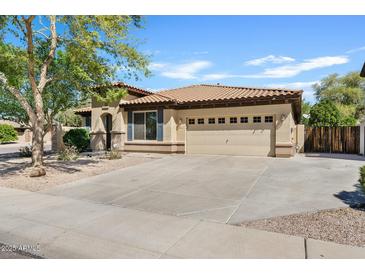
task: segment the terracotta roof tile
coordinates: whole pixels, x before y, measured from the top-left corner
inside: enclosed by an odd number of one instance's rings
[[[122,103],[122,105],[135,105],[155,103],[164,103],[169,102],[177,104],[186,104],[196,102],[224,101],[247,100],[261,98],[268,98],[300,96],[303,91],[301,90],[278,89],[272,88],[262,88],[240,87],[217,85],[211,85],[203,84],[201,85],[195,85],[174,89],[162,91],[154,94]]]
[[[74,111],[75,114],[81,113],[85,113],[93,111],[92,110],[91,106],[87,107],[84,107],[76,109]]]

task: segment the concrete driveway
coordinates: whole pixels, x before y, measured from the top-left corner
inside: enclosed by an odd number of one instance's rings
[[[347,203],[365,201],[355,187],[359,166],[364,164],[361,158],[354,160],[297,157],[293,159],[211,156],[166,156],[161,159],[60,186],[43,193],[31,192],[0,187],[0,242],[12,246],[36,247],[32,254],[48,258],[287,258],[365,258],[365,249],[287,235],[223,224],[227,222],[234,224],[246,220],[330,207],[343,206]]]
[[[64,185],[45,191],[48,194],[116,206],[135,210],[222,223],[237,224],[243,221],[343,206],[347,204],[365,202],[365,198],[357,188],[358,172],[359,167],[365,164],[365,157],[353,157],[349,159],[336,159],[324,157],[309,157],[299,156],[289,159],[254,157],[224,156],[197,156],[171,155],[151,162],[101,175]]]

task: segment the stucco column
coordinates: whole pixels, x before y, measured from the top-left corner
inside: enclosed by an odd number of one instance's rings
[[[291,112],[283,112],[283,113],[276,115],[275,124],[276,122],[276,134],[275,149],[275,153],[276,157],[285,157],[285,158],[293,156],[295,153],[295,145],[292,141],[292,137],[293,133],[292,130],[294,130],[294,121],[292,121],[292,117]]]

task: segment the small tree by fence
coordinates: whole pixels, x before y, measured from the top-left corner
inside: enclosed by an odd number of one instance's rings
[[[305,137],[304,152],[318,152],[333,153],[337,153],[360,154],[360,127],[356,126],[345,126],[341,127],[305,127]]]

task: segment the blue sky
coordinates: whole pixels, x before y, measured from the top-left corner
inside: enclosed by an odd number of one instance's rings
[[[139,49],[152,56],[150,68],[154,75],[149,78],[142,78],[139,82],[127,81],[137,86],[149,89],[154,91],[199,83],[218,83],[228,85],[296,88],[305,90],[305,98],[310,101],[314,101],[312,94],[311,85],[330,73],[344,74],[348,72],[360,70],[365,59],[365,16],[184,16],[147,16],[145,27],[134,34],[145,42]]]

